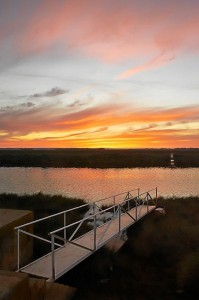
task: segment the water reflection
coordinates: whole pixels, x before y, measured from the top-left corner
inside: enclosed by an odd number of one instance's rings
[[[61,169],[50,168],[46,169],[38,168],[0,168],[0,193],[9,193],[28,194],[40,192],[51,194],[61,194],[67,196],[83,198],[92,201],[136,188],[140,187],[142,191],[157,187],[159,195],[168,196],[178,196],[199,195],[199,169],[172,169],[156,168],[134,169],[67,169],[59,168]]]

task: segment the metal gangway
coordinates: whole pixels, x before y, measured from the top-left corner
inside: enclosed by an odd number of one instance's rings
[[[157,188],[156,188],[140,194],[140,188],[119,194],[90,203],[85,204],[24,224],[15,228],[17,231],[18,271],[24,272],[36,277],[45,279],[49,281],[54,281],[56,280],[106,244],[114,238],[122,235],[126,229],[151,212],[157,207]],[[21,267],[21,260],[22,252],[20,240],[21,240],[21,235],[25,235],[41,241],[50,244],[51,248],[50,252],[26,265]],[[47,238],[34,234],[30,227],[36,224],[42,226],[42,222],[48,220],[52,221],[55,217],[63,217],[63,226],[54,230],[49,232]],[[82,209],[86,210],[79,220],[71,223],[67,225],[67,218],[69,214]],[[78,233],[85,223],[87,226],[87,232],[80,235]],[[70,228],[70,236],[66,233]]]

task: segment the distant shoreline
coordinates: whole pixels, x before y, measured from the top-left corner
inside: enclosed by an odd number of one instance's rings
[[[164,149],[166,148],[158,149],[106,149],[102,148],[98,149],[83,149],[77,148],[65,149],[61,148],[53,149],[4,149],[0,148],[0,167],[31,167],[54,168],[99,168],[103,169],[108,168],[146,168],[157,167],[170,168],[170,155],[173,154],[175,167],[178,168],[199,168],[199,148],[173,149]]]

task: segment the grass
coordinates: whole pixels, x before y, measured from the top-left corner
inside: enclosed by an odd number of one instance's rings
[[[86,204],[86,203],[83,199],[71,198],[65,197],[61,195],[47,195],[40,192],[40,193],[29,195],[24,194],[26,195],[11,194],[13,193],[8,194],[4,193],[5,194],[0,194],[0,207],[3,208],[19,209],[30,210],[34,211],[35,217],[36,219],[39,218],[68,209]]]
[[[54,195],[54,196],[37,193],[39,194],[28,195],[6,194],[0,194],[0,208],[17,209],[30,210],[34,212],[34,219],[39,219],[65,210],[79,206],[85,205],[87,203],[81,199],[71,198],[67,198],[60,195]],[[48,233],[56,229],[60,228],[64,226],[64,218],[63,214],[52,219],[48,219],[34,225],[34,234],[38,235],[44,238],[49,239]],[[34,240],[34,258],[39,257],[51,251],[50,245],[35,239]],[[77,221],[81,219],[84,213],[87,211],[88,207],[86,206],[76,210],[72,211],[69,213],[67,213],[66,225],[70,224]],[[85,223],[78,232],[79,235],[83,234],[88,228],[88,227]],[[67,237],[70,236],[74,229],[75,228],[71,228],[67,229]]]
[[[79,288],[74,300],[93,299],[101,299],[105,300],[112,299],[116,300],[123,299],[140,299],[144,300],[161,299],[165,300],[190,299],[199,299],[198,283],[199,277],[199,223],[198,219],[199,211],[199,197],[190,197],[188,198],[181,198],[159,199],[159,203],[165,207],[166,211],[165,215],[155,212],[149,215],[133,226],[128,231],[128,240],[122,248],[117,254],[110,253],[105,249],[87,262],[87,266],[93,266],[92,268],[84,267],[82,272],[83,284],[79,283]],[[110,280],[106,283],[102,284],[96,279],[106,277]],[[81,269],[76,271],[76,275],[81,273]],[[90,278],[95,278],[97,281],[90,281]]]
[[[90,257],[59,280],[59,282],[77,286],[78,290],[74,300],[93,299],[113,300],[130,299],[145,300],[160,299],[164,300],[191,299],[199,299],[199,293],[198,287],[199,275],[199,221],[198,217],[199,213],[199,197],[189,197],[185,198],[168,198],[170,199],[159,198],[158,204],[165,207],[166,214],[161,214],[157,212],[152,213],[136,223],[127,232],[128,240],[118,253],[113,253],[104,247]],[[0,197],[0,207],[8,208],[27,209],[32,209],[37,217],[60,211],[64,209],[85,203],[83,200],[72,199],[68,199],[61,196],[47,196],[42,194],[21,196],[9,194],[2,194]],[[73,215],[74,220],[80,217],[77,215]]]

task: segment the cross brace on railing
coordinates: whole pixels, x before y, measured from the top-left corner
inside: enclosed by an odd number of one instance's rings
[[[16,227],[18,239],[18,272],[20,269],[20,233],[26,234],[32,237],[43,241],[51,244],[51,248],[52,278],[55,279],[55,271],[56,267],[55,256],[55,252],[62,247],[64,247],[68,244],[71,244],[81,248],[83,248],[92,252],[97,250],[101,246],[101,242],[104,238],[108,229],[111,225],[113,221],[118,219],[118,235],[121,230],[121,218],[124,214],[128,215],[135,223],[139,219],[139,215],[144,205],[147,209],[147,213],[149,206],[149,201],[155,201],[155,206],[157,206],[157,188],[148,191],[144,193],[140,193],[140,189],[130,191],[99,200],[91,204],[87,204],[64,211],[26,224]],[[64,216],[64,226],[53,231],[48,234],[51,237],[50,240],[44,238],[36,235],[24,230],[24,227],[61,215],[62,213]],[[78,244],[77,237],[75,240],[74,238],[78,232],[78,231],[85,221],[87,223],[91,220],[93,220],[93,229],[89,231],[92,232],[93,230],[93,247],[91,248],[84,245]],[[90,215],[88,214],[89,210],[87,212],[87,216],[77,221],[67,225],[66,221],[67,217],[67,213],[86,207],[90,208]],[[106,207],[108,208],[102,209],[99,204],[105,201],[111,199],[113,200],[113,205]],[[68,239],[66,236],[66,230],[73,226],[77,226],[75,229]],[[106,224],[105,230],[101,236],[97,236],[98,228],[102,227]],[[56,243],[55,239],[61,240],[64,244]],[[101,219],[105,220],[106,223],[98,224]],[[135,215],[133,217],[129,210],[134,210]],[[137,191],[137,195],[133,195],[132,191]],[[106,220],[107,213],[109,217],[109,220]],[[58,234],[63,232],[63,237]],[[151,196],[153,192],[154,196]],[[118,198],[120,199],[118,204]]]

